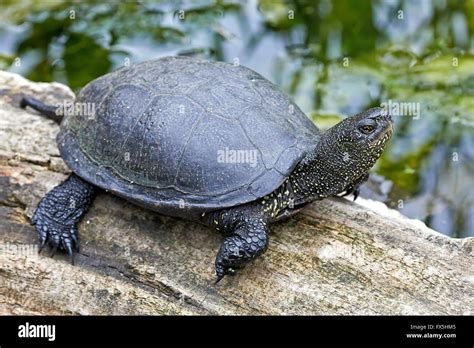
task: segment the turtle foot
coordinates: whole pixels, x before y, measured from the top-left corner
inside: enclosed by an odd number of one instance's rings
[[[79,251],[79,246],[77,226],[79,222],[88,209],[92,201],[94,190],[93,186],[73,174],[69,178],[49,192],[40,202],[31,221],[35,228],[39,236],[39,252],[48,244],[52,246],[52,257],[57,249],[64,250],[69,254],[71,262],[74,263],[74,250]]]
[[[268,242],[268,230],[265,224],[258,219],[248,219],[244,221],[237,230],[232,232],[235,234],[225,239],[217,255],[215,264],[217,279],[216,284],[226,275],[234,275],[238,269],[242,268],[250,261],[263,253],[266,249]]]
[[[34,225],[39,237],[39,252],[41,252],[47,244],[52,246],[51,258],[55,254],[58,249],[67,251],[72,264],[74,264],[74,250],[79,252],[79,244],[77,234],[77,225],[68,226],[53,220],[43,213],[41,207],[38,207],[33,218],[32,222]]]

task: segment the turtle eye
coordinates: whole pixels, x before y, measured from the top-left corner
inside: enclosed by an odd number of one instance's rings
[[[372,133],[374,129],[374,127],[370,125],[365,125],[360,127],[360,130],[367,134]]]
[[[369,134],[375,131],[375,121],[370,119],[368,120],[364,120],[364,122],[361,122],[358,127],[359,131],[360,131],[364,134]]]

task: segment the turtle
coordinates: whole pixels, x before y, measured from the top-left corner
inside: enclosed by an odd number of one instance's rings
[[[355,201],[361,185],[368,179],[369,171],[381,155],[394,130],[391,116],[382,108],[374,107],[347,118],[323,132],[275,85],[256,72],[241,65],[179,56],[161,58],[123,67],[91,81],[79,93],[69,111],[56,105],[49,105],[29,96],[23,96],[20,105],[23,109],[28,106],[59,123],[61,127],[56,139],[60,154],[72,173],[66,180],[54,188],[41,199],[31,220],[39,236],[40,251],[46,244],[69,253],[72,262],[79,245],[78,224],[91,205],[97,190],[104,190],[157,213],[199,222],[225,235],[215,260],[216,282],[240,269],[266,251],[269,241],[270,224],[293,215],[311,202],[329,197],[353,194]]]

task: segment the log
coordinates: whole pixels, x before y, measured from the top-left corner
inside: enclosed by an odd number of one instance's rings
[[[41,197],[66,177],[69,171],[59,156],[55,141],[58,125],[32,111],[17,108],[23,93],[51,103],[75,98],[70,89],[58,83],[34,83],[14,74],[0,71],[0,282],[0,314],[26,314],[117,315],[140,314],[188,315],[231,314],[242,315],[318,314],[322,315],[407,314],[474,314],[474,267],[473,256],[474,238],[452,239],[428,228],[422,222],[409,219],[381,203],[362,199],[354,202],[338,197],[313,203],[293,218],[273,225],[268,251],[233,277],[227,277],[215,286],[214,259],[223,237],[215,232],[194,223],[149,212],[104,192],[99,194],[79,227],[81,249],[73,266],[62,252],[50,258],[46,250],[37,255],[37,235],[29,221]]]

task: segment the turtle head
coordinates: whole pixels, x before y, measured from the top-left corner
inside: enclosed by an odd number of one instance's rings
[[[387,142],[391,138],[393,130],[392,127],[393,122],[389,114],[383,108],[372,108],[361,113],[345,119],[331,128],[324,134],[322,139],[324,143],[325,150],[331,153],[331,166],[339,173],[345,173],[345,177],[353,178],[367,173],[381,155]]]
[[[392,123],[391,116],[381,108],[371,108],[371,109],[345,119],[327,131],[326,136],[329,136],[334,146],[338,147],[342,150],[347,151],[349,155],[353,154],[356,158],[373,157],[379,158],[382,153],[386,142],[391,138],[392,132]]]

